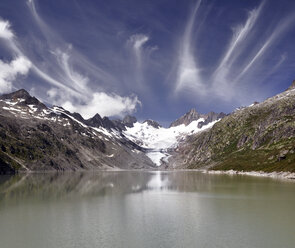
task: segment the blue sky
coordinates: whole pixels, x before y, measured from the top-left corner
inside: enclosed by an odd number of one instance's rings
[[[295,1],[284,1],[267,0],[263,1],[197,0],[192,1],[170,0],[61,0],[57,1],[43,0],[0,0],[0,92],[2,93],[24,88],[48,104],[60,105],[70,110],[81,113],[85,118],[89,118],[97,112],[103,116],[123,116],[128,113],[133,114],[141,120],[154,119],[165,125],[194,107],[201,113],[212,111],[231,112],[234,108],[267,98],[286,89],[295,78]]]

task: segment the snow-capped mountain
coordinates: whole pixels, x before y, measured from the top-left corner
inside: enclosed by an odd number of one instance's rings
[[[20,90],[13,93],[0,96],[0,173],[13,172],[17,170],[33,171],[38,170],[68,170],[91,169],[143,169],[158,168],[162,165],[169,168],[202,168],[213,165],[218,169],[233,169],[238,170],[242,168],[246,170],[255,165],[259,168],[270,170],[280,170],[285,167],[289,172],[294,170],[294,108],[295,80],[288,90],[264,101],[239,109],[228,115],[214,113],[200,114],[193,109],[171,124],[169,128],[162,127],[156,122],[152,120],[138,122],[135,117],[127,116],[122,120],[114,120],[98,115],[86,120],[79,113],[71,113],[58,106],[48,107],[24,90]]]
[[[127,127],[123,134],[132,141],[142,147],[146,149],[146,154],[157,166],[161,166],[162,162],[167,162],[170,155],[169,152],[177,147],[179,141],[181,141],[188,136],[202,131],[211,127],[218,121],[222,118],[220,114],[216,114],[216,116],[220,116],[220,119],[215,119],[210,122],[204,118],[207,115],[199,115],[198,113],[199,118],[190,121],[186,119],[186,123],[172,124],[169,128],[165,128],[155,124],[157,122],[151,120],[140,123],[138,122],[134,123],[132,127]],[[186,114],[189,115],[191,111]]]
[[[199,128],[217,120],[219,120],[225,117],[227,115],[222,112],[220,113],[210,112],[206,114],[201,114],[196,111],[197,110],[193,108],[188,112],[182,116],[178,119],[171,123],[170,127],[174,127],[183,124],[186,126],[190,124],[191,122],[199,120],[202,118],[203,120],[198,123],[198,128]]]
[[[87,120],[77,113],[72,113],[59,106],[48,107],[23,89],[9,94],[1,95],[0,100],[0,162],[8,167],[12,164],[14,169],[31,170],[41,169],[46,170],[55,169],[60,170],[88,168],[150,168],[159,166],[169,158],[170,151],[177,147],[178,142],[190,135],[211,127],[218,120],[207,115],[199,115],[200,118],[175,125],[168,128],[161,127],[156,121],[147,120],[142,123],[138,122],[134,116],[127,116],[122,120],[111,120],[107,117],[102,117],[98,114]]]
[[[84,120],[82,116],[76,113],[71,113],[60,107],[55,106],[51,107],[47,107],[23,89],[13,93],[4,95],[0,97],[0,173],[13,172],[19,170],[27,171],[42,170],[69,170],[92,169],[112,169],[110,168],[127,169],[154,168],[155,166],[152,162],[145,154],[145,150],[125,137],[117,127],[107,118],[101,118],[97,115],[89,120]]]
[[[290,87],[285,91],[267,99],[259,103],[255,102],[247,107],[242,107],[237,109],[222,119],[208,131],[192,136],[180,145],[169,160],[169,167],[175,169],[179,168],[200,169],[227,170],[234,172],[239,171],[250,172],[248,171],[279,172],[295,172],[295,79]]]

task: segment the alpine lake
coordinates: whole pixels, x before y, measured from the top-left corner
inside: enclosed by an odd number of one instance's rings
[[[208,174],[195,171],[96,171],[94,172],[57,173],[37,173],[0,176],[0,248],[89,248],[95,247],[114,248],[118,247],[127,248],[169,248],[177,247],[218,248],[295,248],[295,180],[282,180],[270,178],[239,175],[220,175]]]

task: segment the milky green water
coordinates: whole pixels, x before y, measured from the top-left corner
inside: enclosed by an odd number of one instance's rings
[[[121,247],[156,247],[185,247],[212,248],[216,247],[233,248],[295,248],[295,182],[280,181],[272,179],[246,176],[209,175],[198,172],[122,172],[69,173],[63,174],[41,174],[19,175],[11,177],[5,176],[0,176],[0,248],[21,248],[104,247],[108,248]]]

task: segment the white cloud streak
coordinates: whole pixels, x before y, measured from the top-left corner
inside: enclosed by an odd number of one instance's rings
[[[131,43],[133,49],[137,60],[140,64],[141,62],[142,50],[143,46],[149,39],[150,38],[146,35],[142,34],[134,34],[136,35],[132,35],[128,41],[130,43]]]
[[[215,72],[216,76],[217,77],[218,77],[218,73],[222,70],[226,68],[229,68],[234,63],[241,51],[240,46],[239,46],[247,37],[249,33],[253,28],[258,18],[262,8],[263,4],[263,3],[259,6],[260,7],[249,12],[248,18],[246,21],[246,23],[235,28],[232,39],[228,48],[225,54]],[[222,71],[221,74],[223,73]]]
[[[282,33],[287,30],[290,26],[295,20],[295,15],[288,17],[281,22],[277,26],[272,33],[261,47],[256,54],[249,62],[238,76],[236,79],[236,81],[240,79],[254,64],[259,58],[261,58],[268,48],[273,44],[275,40],[279,38]]]
[[[196,4],[186,26],[182,42],[181,41],[181,46],[178,59],[178,68],[176,86],[175,91],[178,92],[184,89],[202,92],[204,91],[204,88],[200,74],[200,70],[197,65],[196,59],[193,55],[194,51],[192,48],[192,36],[194,24],[195,19],[201,3],[201,0],[199,0]]]
[[[128,39],[127,44],[132,50],[133,55],[134,53],[135,63],[135,67],[134,65],[135,71],[134,69],[136,84],[136,86],[139,87],[143,88],[143,61],[144,45],[149,41],[150,37],[144,34],[134,34]]]
[[[0,61],[0,93],[6,93],[11,91],[13,82],[19,75],[27,75],[30,69],[31,65],[30,61],[28,60],[24,57],[19,57],[9,62],[11,63],[6,63],[1,60]]]
[[[89,78],[76,71],[71,63],[70,58],[71,47],[70,45],[68,51],[62,52],[58,49],[52,54],[56,57],[57,63],[61,73],[60,80],[55,79],[47,73],[42,70],[38,66],[27,59],[17,41],[11,39],[15,37],[8,21],[4,21],[0,20],[0,38],[4,38],[9,41],[10,47],[19,57],[9,63],[6,63],[0,60],[0,92],[4,93],[12,91],[12,84],[18,75],[25,75],[29,72],[30,68],[38,75],[52,85],[53,87],[48,90],[47,94],[52,103],[60,105],[69,110],[81,113],[84,118],[89,118],[98,113],[103,116],[121,116],[124,114],[129,114],[135,111],[140,102],[136,96],[123,97],[114,93],[98,92],[94,92],[88,87]],[[136,44],[137,47],[140,48],[140,44]]]
[[[62,103],[62,107],[72,112],[78,112],[86,119],[91,117],[98,113],[102,116],[122,116],[134,112],[138,104],[141,104],[136,96],[124,97],[114,94],[108,94],[104,92],[95,92],[91,100],[85,104],[73,104],[72,102],[68,101],[63,104]]]
[[[203,97],[218,98],[225,102],[233,100],[243,104],[246,94],[240,91],[244,84],[249,86],[256,81],[263,80],[264,77],[258,74],[257,70],[265,70],[265,75],[271,71],[266,68],[272,66],[264,61],[268,54],[269,49],[282,37],[295,21],[294,14],[286,17],[273,27],[273,31],[269,34],[267,29],[260,31],[258,37],[259,25],[261,20],[260,17],[264,11],[265,1],[262,1],[260,5],[248,12],[248,16],[244,23],[233,28],[233,33],[228,45],[225,49],[223,55],[214,69],[213,67],[213,73],[206,75],[201,74],[202,70],[199,65],[200,59],[192,47],[192,34],[203,35],[194,27],[194,23],[197,19],[203,26],[205,22],[200,22],[197,13],[204,11],[200,5],[201,1],[198,1],[187,23],[180,48],[178,52],[178,67],[177,76],[175,82],[175,92],[179,94],[182,93],[190,93],[195,97]],[[272,73],[284,62],[285,58],[284,56],[278,63],[271,68]],[[259,62],[259,68],[255,66]]]
[[[19,75],[26,75],[30,69],[52,86],[47,93],[48,101],[65,107],[69,107],[69,111],[75,111],[80,112],[86,119],[98,113],[103,116],[120,116],[126,113],[130,114],[135,111],[140,102],[136,96],[129,96],[123,97],[114,93],[107,93],[102,90],[96,91],[90,88],[88,84],[89,78],[77,70],[72,62],[72,49],[70,45],[65,52],[58,48],[58,44],[62,44],[63,48],[66,43],[60,39],[59,42],[54,41],[57,36],[41,18],[37,12],[34,0],[29,0],[27,3],[36,22],[46,38],[55,61],[49,60],[46,62],[57,71],[53,74],[47,72],[35,63],[29,60],[23,51],[23,47],[19,45],[9,22],[0,20],[0,37],[6,40],[11,50],[19,57],[10,63],[5,63],[0,60],[0,92],[8,92],[12,90],[12,82]],[[75,54],[75,60],[80,61],[94,74],[101,78],[105,78],[110,79],[107,74],[87,61],[83,55]],[[136,44],[136,48],[139,49],[145,41],[144,40]]]
[[[8,40],[11,40],[14,36],[13,32],[12,32],[10,23],[7,21],[0,19],[0,38]]]
[[[211,81],[213,82],[212,87],[214,94],[226,100],[229,100],[236,95],[235,90],[233,86],[232,87],[232,82],[235,81],[232,74],[234,66],[243,50],[243,45],[245,48],[248,41],[249,43],[249,35],[253,30],[263,8],[264,2],[262,2],[259,7],[249,12],[248,17],[244,25],[240,25],[234,29],[233,35],[228,47],[221,61],[212,76]]]

